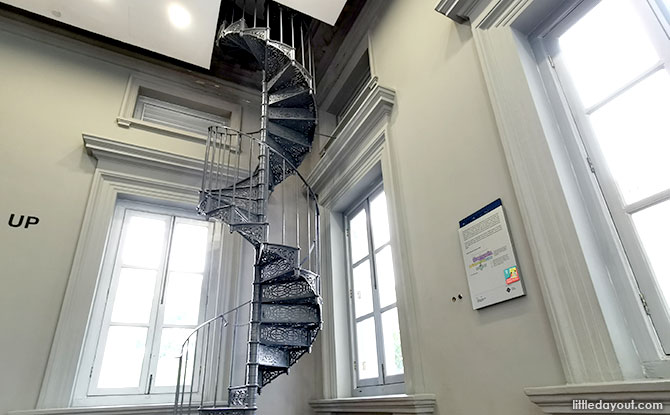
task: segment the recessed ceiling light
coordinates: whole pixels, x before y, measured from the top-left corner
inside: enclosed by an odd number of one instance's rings
[[[188,10],[179,4],[173,3],[168,6],[168,12],[169,18],[172,24],[179,29],[183,29],[189,26],[191,22],[191,15]]]

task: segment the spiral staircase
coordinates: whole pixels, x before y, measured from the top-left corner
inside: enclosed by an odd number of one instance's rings
[[[251,8],[232,3],[231,12],[219,31],[217,43],[221,53],[247,53],[262,69],[262,87],[261,129],[256,135],[243,133],[227,127],[211,127],[209,133],[198,211],[204,216],[227,224],[231,232],[237,232],[254,247],[255,257],[252,297],[249,303],[249,314],[244,376],[242,384],[235,384],[232,374],[227,389],[228,400],[219,403],[217,398],[224,380],[220,373],[226,350],[224,346],[229,319],[228,313],[212,318],[199,326],[184,344],[179,362],[179,375],[175,401],[175,414],[185,413],[247,415],[257,413],[257,398],[263,388],[279,376],[286,373],[311,347],[321,327],[321,303],[319,277],[319,214],[315,195],[297,169],[310,150],[317,122],[312,56],[304,18],[274,3],[263,4],[259,10],[256,0]],[[240,359],[233,352],[228,367],[231,371]]]

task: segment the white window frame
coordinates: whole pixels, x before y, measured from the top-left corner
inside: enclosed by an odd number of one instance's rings
[[[119,114],[116,119],[117,124],[124,128],[135,128],[191,141],[204,142],[208,136],[180,129],[142,120],[136,111],[139,97],[144,96],[159,100],[165,103],[171,103],[177,106],[190,108],[194,110],[217,115],[230,120],[228,126],[241,131],[242,123],[242,105],[196,88],[161,78],[136,73],[129,76],[128,81]]]
[[[636,287],[631,294],[640,298],[641,307],[626,307],[625,313],[629,315],[635,314],[640,326],[646,329],[643,337],[651,339],[660,357],[659,361],[669,361],[666,357],[659,354],[669,355],[670,346],[670,315],[634,227],[630,214],[668,199],[669,190],[646,198],[635,203],[628,205],[623,201],[603,154],[600,150],[586,114],[589,110],[581,105],[575,88],[569,79],[569,74],[559,50],[558,37],[582,16],[599,2],[590,0],[583,2],[576,7],[542,38],[541,42],[547,57],[551,57],[551,67],[557,72],[551,86],[564,98],[564,102],[558,108],[572,116],[571,130],[575,132],[573,139],[580,141],[569,145],[583,146],[589,170],[595,175],[596,191],[603,198],[601,206],[590,206],[594,214],[603,215],[607,218],[612,217],[612,227],[616,226],[616,238],[607,242],[615,245],[619,256],[616,260],[625,263],[629,262],[631,266],[623,265],[627,281],[617,283],[617,291],[631,290],[626,286]],[[661,9],[654,9],[650,3],[640,2],[634,4],[653,40],[657,43],[665,42],[665,48],[659,47],[659,51],[665,50],[665,54],[658,63],[645,74],[602,101],[607,102],[658,71],[670,71],[670,40],[667,35],[668,21],[656,13]],[[635,341],[639,342],[638,336],[633,336]],[[631,295],[625,292],[620,295]]]
[[[99,280],[89,324],[73,398],[73,406],[96,406],[126,404],[169,403],[173,401],[175,389],[170,387],[156,387],[151,385],[150,377],[156,372],[157,359],[150,356],[158,356],[160,343],[159,338],[163,325],[159,324],[152,328],[150,324],[140,380],[138,388],[114,389],[99,389],[95,387],[100,374],[102,355],[106,341],[106,334],[110,324],[110,300],[113,304],[112,294],[116,292],[120,244],[124,234],[123,225],[125,214],[129,210],[140,216],[152,216],[159,215],[170,218],[167,223],[171,233],[174,229],[175,218],[204,221],[193,212],[182,208],[170,207],[155,203],[150,203],[119,199],[116,206]],[[158,277],[163,281],[156,284],[150,322],[160,321],[160,308],[157,303],[165,289],[165,281],[167,273],[163,272]],[[207,267],[203,272],[200,308],[198,322],[203,321],[206,313],[209,270]],[[168,255],[170,239],[169,235],[162,250]],[[164,271],[168,260],[167,255],[162,261],[160,268]],[[209,227],[210,239],[213,231],[213,224],[209,223]],[[207,258],[212,255],[211,246],[208,246]],[[194,385],[194,390],[197,394],[199,385]]]
[[[166,205],[190,209],[198,203],[198,191],[201,181],[202,161],[179,155],[90,135],[84,135],[85,148],[98,160],[76,251],[44,378],[36,406],[40,410],[55,408],[74,408],[75,385],[79,371],[90,371],[90,367],[80,365],[86,331],[98,285],[101,263],[107,248],[106,243],[112,224],[117,201],[124,198],[134,200],[156,202]],[[243,244],[239,236],[223,232],[220,224],[214,223],[214,244],[222,258],[230,258],[230,262],[216,270],[217,279],[210,281],[206,318],[210,318],[226,311],[241,302],[237,278],[242,270],[239,260]],[[144,408],[146,404],[157,405],[149,397],[140,404],[130,404],[133,408]],[[99,410],[87,407],[72,410],[94,413]],[[168,402],[164,406],[168,412],[173,404]]]
[[[547,2],[540,0],[440,0],[436,9],[459,23],[469,21],[498,127],[502,145],[521,210],[550,322],[567,382],[574,385],[607,382],[603,390],[612,390],[617,383],[626,380],[629,389],[632,382],[652,378],[669,378],[670,371],[648,335],[639,337],[640,331],[648,333],[648,325],[641,324],[625,311],[642,307],[626,275],[625,264],[616,248],[602,241],[615,240],[615,231],[604,215],[595,215],[589,206],[604,208],[592,190],[594,183],[582,149],[571,145],[576,134],[564,121],[568,116],[562,98],[556,91],[550,61],[537,44],[543,28],[557,22],[582,1]],[[542,407],[547,399],[570,399],[564,387],[527,388],[526,393]],[[621,291],[617,285],[627,286]]]
[[[354,387],[351,395],[358,396],[371,396],[404,393],[404,374],[386,376],[385,369],[385,355],[386,351],[384,347],[382,321],[381,317],[382,313],[395,308],[399,314],[397,301],[384,307],[380,307],[379,300],[379,293],[375,285],[372,290],[373,304],[373,311],[361,317],[356,317],[354,301],[352,295],[354,291],[353,276],[353,266],[351,254],[351,245],[349,228],[350,220],[362,210],[366,210],[366,224],[368,236],[368,255],[356,262],[357,265],[369,258],[371,269],[370,276],[373,281],[377,279],[376,272],[375,255],[389,245],[393,251],[393,245],[391,240],[374,249],[370,212],[370,200],[384,192],[383,182],[374,185],[372,189],[364,193],[351,208],[344,213],[347,279],[349,294],[349,331],[351,340],[352,372],[353,376],[352,383]],[[357,349],[358,334],[356,328],[356,323],[368,318],[373,318],[375,322],[378,366],[378,378],[359,379],[358,372],[358,353]]]
[[[141,90],[137,99],[134,112],[133,117],[144,122],[151,122],[162,125],[166,127],[179,129],[203,136],[207,135],[206,130],[199,131],[185,124],[188,119],[199,119],[205,122],[205,126],[229,126],[231,113],[217,114],[201,110],[169,101],[141,94]],[[147,109],[151,107],[157,108],[170,114],[172,126],[158,121],[152,121],[147,115]]]

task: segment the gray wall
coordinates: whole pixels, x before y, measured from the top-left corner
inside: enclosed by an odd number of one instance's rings
[[[523,387],[565,383],[523,225],[470,29],[467,25],[458,25],[434,11],[436,0],[387,0],[371,31],[372,57],[380,85],[394,89],[397,96],[387,139],[396,159],[399,187],[394,203],[405,207],[409,251],[405,257],[411,266],[411,278],[416,288],[420,352],[426,392],[437,394],[438,414],[533,414],[542,412],[524,396]],[[500,196],[505,206],[527,296],[478,311],[472,310],[458,235],[458,221]],[[463,293],[464,300],[452,303],[451,297]]]
[[[7,32],[0,27],[0,221],[0,282],[0,411],[2,415],[9,410],[30,409],[35,407],[61,307],[95,167],[95,160],[84,152],[82,132],[193,157],[202,157],[203,145],[142,130],[120,128],[116,122],[130,72],[128,68],[32,40],[35,31],[27,30],[25,36]],[[315,358],[307,357],[285,377],[265,390],[260,405],[273,408],[274,413],[287,414],[307,413],[307,400],[315,396],[320,387]],[[39,216],[40,224],[29,229],[11,228],[6,224],[11,213]],[[259,108],[243,103],[243,130],[254,131],[259,124]],[[275,405],[274,397],[282,396],[291,403],[285,407]],[[289,394],[288,390],[300,390],[298,395]]]

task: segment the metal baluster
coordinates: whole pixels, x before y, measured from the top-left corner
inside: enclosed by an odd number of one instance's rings
[[[257,0],[254,0],[254,11],[253,16],[254,22],[253,27],[256,28],[257,26]]]
[[[237,0],[233,1],[232,12],[231,25],[235,20],[235,11],[236,5],[236,1]]]
[[[227,131],[226,138],[226,142],[224,146],[224,150],[225,150],[227,155],[226,168],[226,183],[225,188],[229,188],[229,182],[232,178],[232,174],[229,172],[232,167],[230,161],[232,149],[232,138],[233,134]]]
[[[182,386],[181,401],[181,409],[180,413],[183,413],[184,400],[186,384],[186,377],[188,365],[188,359],[190,342],[190,338],[189,338],[182,347],[182,354],[185,346],[186,348],[186,355],[184,365],[184,381]]]
[[[319,273],[319,261],[320,263],[319,254],[319,208],[316,201],[316,196],[314,196],[314,272]]]
[[[250,199],[252,198],[252,184],[253,176],[252,169],[253,147],[253,141],[249,139],[249,157],[248,170],[248,174],[249,182],[248,180],[249,188],[249,189],[247,193]],[[258,202],[255,200],[255,196],[253,201]]]
[[[175,405],[173,413],[175,415],[177,415],[178,410],[179,406],[179,392],[180,388],[181,376],[182,362],[183,356],[180,354],[178,361],[178,374],[177,383],[175,391]],[[183,348],[182,351],[183,353]]]
[[[223,158],[225,157],[223,145],[221,138],[221,134],[217,132],[217,144],[219,149],[218,152],[217,168],[216,181],[216,189],[218,193],[218,203],[217,207],[221,207],[222,187],[221,189],[222,183],[222,179],[221,175],[222,171]]]
[[[310,194],[309,189],[306,189],[306,195],[307,217],[307,243],[308,261],[308,265],[307,269],[311,270],[311,235],[310,212]]]
[[[190,415],[192,405],[193,391],[194,386],[195,382],[195,377],[196,369],[195,365],[197,361],[198,353],[198,338],[200,333],[196,331],[195,335],[196,339],[195,343],[195,347],[193,359],[193,368],[192,372],[190,389],[189,396],[188,407],[189,413]]]
[[[279,24],[280,32],[280,42],[283,43],[283,7],[279,6],[279,12],[280,26]]]
[[[234,370],[235,370],[234,366],[236,349],[238,317],[239,313],[239,308],[235,312],[235,317],[233,327],[233,331],[231,353],[230,365],[229,386],[234,386]]]
[[[200,407],[202,407],[204,402],[205,388],[205,384],[208,364],[207,360],[209,355],[209,341],[210,337],[211,323],[207,324],[207,331],[205,347],[205,352],[203,356],[204,364],[203,366],[201,382],[201,396]]]
[[[311,39],[309,35],[309,30],[307,33],[307,45],[308,49],[309,67],[309,73],[312,74],[313,70],[313,64],[311,46]]]
[[[271,22],[270,24],[271,16],[271,1],[266,2],[266,26],[268,29],[268,39],[271,39]]]
[[[295,38],[294,19],[294,13],[291,13],[290,21],[291,27],[291,46],[294,47],[294,51],[295,49]],[[294,57],[295,59],[295,55],[294,53]]]
[[[235,205],[236,195],[237,197],[236,193],[237,189],[236,190],[237,183],[239,179],[240,157],[239,145],[240,143],[241,137],[239,132],[236,133],[238,149],[237,153],[237,157],[235,173],[235,179],[233,183],[233,197],[232,202],[233,206]],[[231,135],[231,139],[232,141],[232,137]]]
[[[321,262],[320,239],[320,212],[318,206],[318,200],[315,199],[315,201],[317,212],[317,217],[318,217],[316,222],[317,232],[317,243],[316,252],[318,260],[317,265],[317,274],[321,275],[320,274],[321,270]],[[319,280],[319,295],[320,293],[320,278]]]
[[[201,188],[204,192],[205,188],[205,182],[207,174],[206,175],[207,169],[207,162],[209,157],[210,145],[210,141],[211,131],[212,127],[209,127],[208,132],[206,144],[205,159],[204,157],[205,162],[202,180],[202,182]]]
[[[220,372],[220,366],[222,350],[222,344],[224,325],[225,318],[222,317],[220,322],[219,333],[219,339],[217,343],[217,362],[215,382],[213,403],[213,407],[216,407],[217,400],[218,396],[218,392]]]
[[[296,247],[300,247],[300,241],[299,234],[300,222],[299,217],[300,219],[299,211],[300,213],[299,204],[300,184],[300,180],[296,180],[295,185],[295,195],[296,223]],[[297,174],[296,177],[298,177]]]
[[[301,53],[302,57],[301,62],[304,67],[305,65],[305,56],[304,39],[303,26],[303,22],[301,18],[300,27],[301,49]]]
[[[285,202],[285,196],[286,184],[282,188],[281,194],[282,200],[282,244],[285,244],[286,228]],[[286,163],[285,159],[282,159],[282,183],[284,183],[286,170]]]
[[[242,19],[244,23],[244,27],[246,27],[246,14],[247,0],[243,0],[242,18]]]

